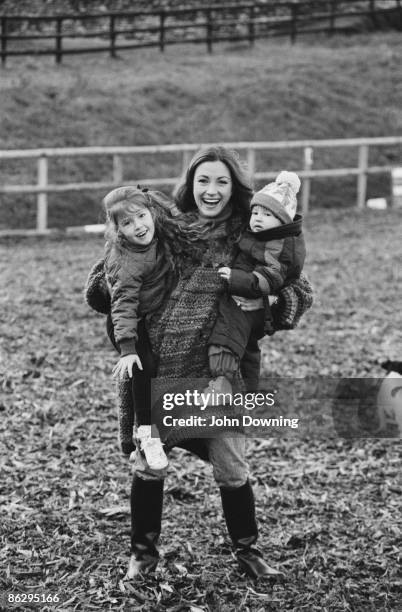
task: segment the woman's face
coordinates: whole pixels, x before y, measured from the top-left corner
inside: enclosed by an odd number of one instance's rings
[[[193,182],[193,196],[200,215],[203,217],[210,218],[216,217],[225,207],[229,201],[232,194],[232,181],[229,169],[222,161],[207,161],[200,164],[196,169]]]

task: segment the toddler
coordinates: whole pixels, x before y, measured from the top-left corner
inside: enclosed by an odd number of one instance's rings
[[[305,256],[305,245],[302,230],[302,215],[296,215],[297,202],[296,196],[300,188],[300,179],[294,172],[281,171],[275,181],[254,194],[250,204],[251,213],[248,229],[244,231],[239,241],[239,251],[232,268],[222,267],[218,269],[218,275],[227,282],[228,294],[220,299],[218,317],[209,340],[208,356],[211,373],[213,378],[203,393],[209,393],[208,405],[224,404],[215,397],[217,393],[232,394],[232,380],[237,370],[251,336],[260,339],[272,324],[272,317],[267,295],[275,293],[290,281],[299,277],[303,267]],[[264,297],[265,308],[253,311],[242,311],[236,301],[236,296],[251,298]]]

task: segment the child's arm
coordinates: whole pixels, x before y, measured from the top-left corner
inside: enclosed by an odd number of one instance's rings
[[[218,269],[218,273],[221,278],[227,281],[228,285],[228,290],[231,295],[241,296],[242,297],[255,299],[256,298],[262,297],[263,293],[259,285],[258,277],[252,272],[247,272],[234,268],[223,267]]]
[[[120,351],[120,358],[113,371],[114,378],[123,378],[127,372],[131,378],[134,364],[142,370],[142,365],[136,350],[138,315],[139,295],[142,284],[142,276],[137,269],[134,274],[128,269],[130,266],[126,264],[121,266],[115,275],[111,288],[111,314],[114,330],[115,339]]]

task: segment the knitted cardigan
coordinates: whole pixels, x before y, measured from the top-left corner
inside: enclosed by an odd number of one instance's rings
[[[216,225],[208,233],[208,245],[204,253],[201,264],[187,269],[173,291],[161,316],[148,329],[154,353],[159,356],[158,377],[155,383],[159,387],[154,389],[156,393],[166,387],[167,379],[209,379],[208,354],[208,340],[217,316],[219,297],[225,289],[225,285],[216,272],[216,268],[222,265],[231,265],[234,258],[236,246],[230,238],[241,225],[237,218]],[[312,305],[312,287],[304,276],[281,290],[279,302],[273,311],[275,329],[291,329],[296,326],[301,316]],[[130,380],[123,380],[118,382],[120,440],[123,453],[128,454],[135,448],[132,439],[134,416]],[[103,269],[103,261],[98,261],[92,269],[89,275],[85,291],[86,300],[91,307],[99,312],[108,313],[110,309],[110,301]],[[164,440],[168,448],[177,445],[189,448],[206,459],[205,447],[200,440],[188,442],[195,434],[195,428],[170,428]],[[242,382],[239,376],[234,383],[234,392],[242,390]],[[216,408],[218,414],[224,409]]]

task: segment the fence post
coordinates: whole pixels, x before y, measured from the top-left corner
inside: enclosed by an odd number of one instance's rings
[[[186,151],[183,151],[181,175],[185,175],[189,166],[190,161],[193,155],[193,151],[189,151],[185,150]]]
[[[123,166],[121,156],[117,154],[116,154],[114,155],[113,156],[113,183],[117,185],[120,185],[123,181]]]
[[[401,0],[395,0],[396,4],[396,7],[395,7],[398,12],[400,23],[396,25],[396,29],[399,30],[402,28],[402,20],[401,22],[402,14],[402,7]]]
[[[212,27],[211,10],[207,8],[206,13],[206,17],[207,21],[206,22],[206,26],[207,30],[206,31],[207,36],[206,38],[208,54],[212,52]]]
[[[110,49],[110,55],[112,58],[116,58],[115,39],[116,41],[115,24],[115,15],[110,15],[109,27]]]
[[[57,64],[61,63],[62,57],[62,25],[63,19],[59,17],[56,20],[56,49],[55,53],[56,61]]]
[[[305,177],[302,182],[302,190],[301,205],[301,209],[303,213],[307,213],[309,206],[310,195],[311,187],[311,177]],[[304,147],[304,171],[308,172],[312,169],[313,163],[313,147]]]
[[[296,40],[297,32],[297,23],[298,9],[298,5],[296,4],[292,4],[291,7],[292,20],[291,27],[291,43],[294,44]]]
[[[376,11],[375,0],[369,0],[370,12],[371,19],[374,26],[376,28],[378,27],[378,23],[376,15]]]
[[[368,145],[362,145],[359,147],[358,162],[358,166],[359,172],[357,180],[357,208],[362,210],[365,206],[367,187],[367,177],[368,157],[368,153],[369,149]]]
[[[248,172],[252,186],[254,187],[255,164],[255,149],[249,149],[251,148],[247,149],[247,160]]]
[[[254,19],[255,15],[254,6],[250,6],[249,23],[249,44],[252,46],[254,44],[255,36]]]
[[[2,16],[1,21],[1,55],[2,65],[4,66],[6,62],[7,52],[7,18]]]
[[[334,34],[335,30],[335,22],[337,7],[337,0],[331,0],[331,4],[330,21],[330,29],[329,33],[331,37]]]
[[[399,28],[397,25],[397,29],[400,30],[402,29],[402,5],[401,0],[396,0],[396,8],[398,9],[399,13],[399,17],[400,21],[399,24]]]
[[[165,13],[163,8],[160,12],[160,42],[159,40],[160,51],[162,52],[164,51],[165,41]]]
[[[38,192],[37,199],[37,223],[36,227],[37,231],[42,232],[47,229],[47,216],[48,198],[46,192]],[[48,184],[48,160],[46,155],[41,155],[38,159],[38,187],[46,188]]]

